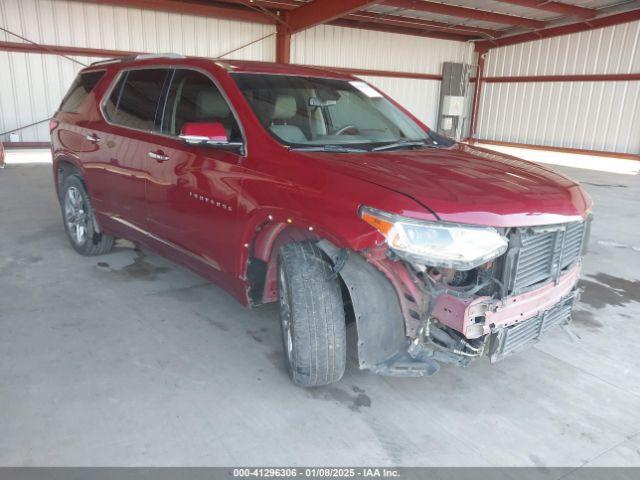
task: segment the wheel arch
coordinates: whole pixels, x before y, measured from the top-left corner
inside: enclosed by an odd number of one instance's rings
[[[253,306],[272,302],[277,300],[277,284],[276,279],[277,253],[280,247],[284,244],[311,240],[316,241],[324,240],[329,242],[337,248],[347,248],[350,244],[349,239],[326,226],[294,215],[287,215],[282,212],[260,215],[261,221],[252,223],[247,230],[248,232],[241,257],[241,272],[247,286],[248,305]]]
[[[54,154],[53,160],[53,172],[56,191],[59,201],[60,199],[60,193],[63,181],[65,176],[73,172],[79,172],[86,189],[86,183],[83,177],[81,163],[78,158],[71,154],[59,152],[61,153]]]

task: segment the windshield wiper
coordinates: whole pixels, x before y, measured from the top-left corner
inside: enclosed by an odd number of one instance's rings
[[[380,151],[396,149],[415,147],[419,146],[422,147],[429,147],[434,148],[434,145],[426,144],[424,140],[400,140],[400,141],[377,147],[373,148],[372,151]]]
[[[303,151],[314,152],[318,151],[323,152],[346,153],[358,153],[367,152],[368,150],[358,148],[346,147],[341,145],[327,144],[325,145],[320,145],[300,147],[291,147],[290,150],[295,151]]]

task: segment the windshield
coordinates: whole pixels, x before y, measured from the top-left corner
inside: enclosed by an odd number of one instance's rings
[[[327,146],[331,147],[360,148],[368,150],[397,143],[408,148],[434,143],[434,136],[428,133],[378,92],[363,81],[355,81],[282,75],[237,73],[232,76],[263,126],[282,144],[299,149],[308,149]]]

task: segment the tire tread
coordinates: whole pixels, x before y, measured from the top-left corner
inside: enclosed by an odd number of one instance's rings
[[[315,242],[305,242],[286,244],[280,249],[281,268],[285,268],[285,272],[289,283],[290,298],[294,337],[293,365],[290,366],[292,379],[296,384],[304,386],[319,386],[337,382],[344,375],[346,360],[346,332],[344,310],[340,286],[337,280],[331,276],[332,272],[331,265]]]

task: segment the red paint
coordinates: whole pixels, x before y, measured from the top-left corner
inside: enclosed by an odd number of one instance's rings
[[[24,43],[20,42],[12,42],[0,41],[0,51],[10,51],[28,53],[53,54],[62,55],[90,56],[95,57],[105,57],[109,58],[135,55],[139,52],[133,52],[117,50],[96,49],[94,48],[50,45]]]
[[[4,146],[6,149],[17,148],[51,148],[51,142],[4,142]]]
[[[397,26],[390,23],[378,23],[364,22],[348,18],[334,20],[328,23],[330,25],[349,28],[362,29],[381,32],[408,35],[457,41],[462,42],[466,42],[477,38],[477,35],[463,34],[453,31],[450,33],[437,29],[429,30],[421,28],[410,28],[401,26]]]
[[[478,66],[476,74],[474,91],[473,106],[471,113],[470,135],[472,139],[476,136],[478,119],[480,114],[481,92],[483,81],[485,58],[485,52],[476,50],[478,57]]]
[[[631,81],[640,81],[640,73],[630,73],[628,74],[593,74],[571,75],[548,75],[526,76],[513,76],[487,77],[483,78],[483,83],[533,83],[556,82],[592,82]]]
[[[461,144],[448,149],[377,152],[354,154],[290,151],[276,142],[261,125],[231,77],[228,70],[353,79],[350,75],[313,68],[254,62],[191,59],[152,59],[135,62],[136,66],[199,68],[215,77],[234,108],[243,128],[247,150],[245,157],[232,151],[186,145],[179,139],[106,124],[96,104],[120,69],[132,63],[115,63],[93,68],[108,71],[78,114],[56,113],[58,127],[52,132],[54,171],[61,160],[75,164],[84,176],[100,226],[104,231],[136,240],[221,285],[247,305],[247,265],[253,247],[262,259],[271,259],[281,231],[293,238],[325,238],[340,247],[356,251],[377,246],[381,235],[357,216],[361,204],[416,218],[495,226],[521,226],[563,222],[582,217],[592,202],[576,183],[548,168],[494,152]],[[161,152],[170,159],[161,163],[147,156],[147,152]],[[98,144],[85,139],[90,134],[100,137]]]
[[[484,334],[490,333],[490,325],[500,328],[528,320],[547,310],[569,294],[578,280],[582,265],[578,263],[570,270],[561,276],[557,285],[552,282],[534,290],[504,299],[493,299],[487,296],[480,296],[473,299],[461,298],[447,294],[440,295],[436,300],[433,311],[433,316],[446,325],[462,333],[474,323],[474,318],[479,315],[486,315],[486,320],[484,326]]]
[[[433,31],[431,30],[461,34],[467,34],[473,37],[482,36],[488,36],[493,38],[501,36],[502,32],[496,30],[478,27],[444,23],[397,15],[380,14],[369,12],[362,11],[347,15],[346,14],[345,19],[366,22],[378,23],[414,29],[421,29],[425,31]]]
[[[285,24],[279,23],[276,27],[276,63],[289,64],[290,62],[291,38],[291,29]],[[286,23],[288,19],[288,14],[286,11],[283,16]]]
[[[428,37],[437,35],[437,32],[467,34],[474,36],[482,35],[492,37],[500,37],[501,31],[459,24],[439,22],[398,15],[378,14],[361,10],[344,15],[337,19],[323,22],[330,25],[346,26],[351,28],[372,29],[373,24],[378,24],[399,27],[405,27],[403,33],[411,35],[424,36]],[[280,11],[285,12],[297,9],[302,5],[298,2],[289,0],[261,0],[254,3],[274,11]],[[228,3],[246,5],[246,0],[224,0]]]
[[[549,38],[601,28],[630,22],[640,20],[640,9],[636,9],[630,11],[570,24],[538,30],[521,34],[504,37],[498,39],[482,41],[477,43],[477,47],[488,49],[527,42],[545,38]]]
[[[436,74],[430,74],[414,72],[388,71],[384,70],[363,69],[355,68],[333,67],[324,67],[325,69],[352,75],[361,76],[372,76],[398,78],[407,78],[425,80],[431,80],[442,81],[442,75]]]
[[[469,18],[488,22],[519,26],[538,29],[545,27],[545,22],[516,16],[503,14],[441,3],[418,0],[385,0],[384,5],[391,6],[411,10],[421,11],[462,18]]]
[[[343,16],[349,13],[376,3],[380,3],[380,0],[341,0],[341,2],[321,0],[313,0],[292,10],[288,22],[291,31],[295,33],[314,26],[325,23]]]
[[[205,137],[212,141],[223,142],[228,140],[226,131],[223,125],[218,122],[188,122],[183,125],[181,131],[181,135]]]

